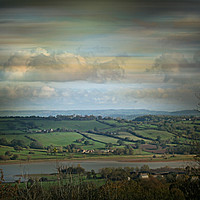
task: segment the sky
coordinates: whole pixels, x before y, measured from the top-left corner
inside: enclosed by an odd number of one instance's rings
[[[197,96],[200,92],[200,0],[95,0],[28,0],[0,0],[0,110],[72,110],[117,109],[141,109],[173,111],[177,110],[196,109],[198,102]]]

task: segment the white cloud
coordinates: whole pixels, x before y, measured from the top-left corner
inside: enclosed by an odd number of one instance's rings
[[[130,89],[124,90],[120,92],[124,96],[128,98],[141,99],[169,99],[178,98],[188,94],[191,94],[192,92],[192,90],[187,88],[145,88],[141,89]]]
[[[48,85],[40,86],[33,86],[21,83],[16,85],[14,84],[7,84],[1,85],[0,90],[0,96],[1,98],[12,99],[18,99],[29,98],[27,99],[36,98],[48,98],[53,97],[57,95],[55,88],[47,86]]]
[[[103,62],[89,61],[85,58],[74,54],[65,52],[61,53],[51,53],[46,50],[41,48],[36,49],[31,51],[19,51],[14,54],[8,58],[7,62],[5,62],[3,67],[1,71],[3,75],[3,80],[8,80],[32,81],[68,81],[83,80],[95,82],[103,82],[116,80],[120,80],[123,76],[124,72],[123,69],[116,60],[114,60]]]
[[[43,86],[42,88],[38,90],[34,90],[33,95],[35,97],[44,98],[48,98],[54,96],[58,95],[57,94],[54,88],[47,86]]]

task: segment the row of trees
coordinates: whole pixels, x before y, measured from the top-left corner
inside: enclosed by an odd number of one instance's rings
[[[31,145],[26,145],[24,141],[25,140],[22,140],[14,139],[9,142],[6,138],[0,138],[0,145],[11,146],[17,148],[15,149],[16,151],[18,147],[18,150],[22,150],[22,148],[29,148],[42,149],[44,148],[42,144],[36,140],[33,141],[29,144]]]
[[[174,154],[200,154],[200,143],[198,142],[197,142],[192,145],[191,146],[187,145],[177,145],[173,147],[169,147],[167,150],[168,153],[172,154],[176,153]]]
[[[0,160],[15,160],[20,157],[19,156],[19,155],[11,153],[10,151],[6,151],[5,154],[6,155],[0,155]]]

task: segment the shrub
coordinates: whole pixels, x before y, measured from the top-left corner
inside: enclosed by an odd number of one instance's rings
[[[0,160],[9,160],[10,159],[9,156],[5,155],[0,155]]]
[[[24,149],[22,147],[17,145],[18,146],[14,146],[14,150],[21,152],[20,151]]]
[[[6,151],[5,154],[5,156],[9,156],[13,155],[10,151]]]
[[[19,158],[19,155],[15,154],[9,159],[13,160],[17,160],[15,159]]]
[[[23,140],[19,140],[13,139],[11,142],[11,146],[15,146],[26,147],[25,142]]]
[[[33,141],[32,143],[31,141],[30,147],[32,148],[39,149],[43,149],[43,145],[37,141]]]
[[[1,145],[5,145],[5,146],[9,145],[9,142],[5,139],[7,138],[0,138],[0,143]]]

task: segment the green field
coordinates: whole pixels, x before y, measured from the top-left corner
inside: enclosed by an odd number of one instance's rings
[[[195,142],[200,140],[200,128],[199,119],[187,120],[182,120],[182,118],[159,116],[146,116],[144,121],[141,120],[141,116],[139,121],[135,120],[116,120],[112,119],[106,120],[96,120],[94,119],[88,120],[83,117],[79,120],[63,119],[59,119],[51,117],[47,118],[33,117],[0,118],[0,138],[1,144],[0,156],[4,156],[6,151],[11,151],[11,155],[15,154],[18,155],[18,160],[37,159],[64,159],[92,157],[98,156],[101,154],[105,156],[107,147],[114,153],[116,149],[116,155],[109,154],[109,156],[124,155],[128,156],[127,153],[131,155],[148,155],[159,154],[162,152],[168,152],[168,148],[172,152],[177,152],[191,154],[190,152],[195,152],[194,149]],[[23,150],[18,150],[13,148],[12,140],[23,141]],[[147,148],[153,146],[156,151],[150,154]],[[33,143],[40,144],[40,147],[36,147],[32,145]],[[141,149],[139,144],[145,144],[147,145]],[[86,151],[87,155],[82,153],[81,154],[81,149]],[[51,147],[51,153],[47,152],[47,148]],[[6,157],[1,157],[2,160],[8,159],[8,156]],[[52,152],[52,148],[57,149],[56,152]],[[122,141],[122,145],[118,143]],[[61,151],[57,151],[60,149],[64,149]],[[149,120],[145,121],[147,117]],[[70,150],[66,148],[73,148]],[[128,151],[130,147],[132,150]]]
[[[74,132],[52,132],[54,133],[37,134],[31,134],[31,138],[35,139],[39,141],[45,146],[53,145],[58,146],[65,146],[74,143],[76,139],[80,139],[83,137],[79,134]]]
[[[88,136],[96,140],[104,142],[109,143],[117,144],[117,141],[118,139],[113,138],[102,135],[98,135],[87,133]]]
[[[131,123],[121,122],[119,122],[115,120],[100,120],[103,122],[107,124],[110,124],[112,126],[113,125],[117,127],[127,126],[131,125]]]
[[[107,128],[110,126],[105,125],[93,120],[89,121],[71,121],[65,120],[61,121],[45,120],[34,120],[32,121],[38,128],[43,129],[55,129],[59,128],[74,129],[83,131],[91,129],[94,129],[96,127],[98,129]]]
[[[9,134],[24,133],[26,129],[32,130],[51,129],[63,128],[68,129],[85,131],[91,129],[97,128],[98,129],[103,129],[110,128],[110,126],[100,123],[94,120],[86,121],[79,121],[65,120],[59,121],[43,119],[39,120],[37,119],[33,120],[29,119],[30,120],[24,119],[18,119],[14,120],[12,119],[10,120],[0,119],[0,133],[3,134]]]
[[[87,145],[87,146],[83,144],[76,143],[76,140],[79,139],[83,138],[83,136],[78,133],[74,132],[52,132],[54,133],[40,134],[31,134],[31,137],[39,141],[45,146],[53,145],[56,146],[66,146],[70,144],[74,143],[83,148],[84,149],[88,149],[88,150],[92,149],[103,148],[105,145],[98,142],[95,142],[89,139],[86,140],[90,142],[91,143],[93,143],[93,145]]]
[[[155,139],[159,136],[162,138],[160,139],[168,140],[166,139],[170,139],[174,137],[174,135],[166,131],[150,130],[140,130],[142,131],[138,130],[140,131],[135,131],[136,133],[142,136],[150,138]]]
[[[128,137],[129,138],[133,140],[140,140],[143,138],[135,136],[127,132],[118,132],[119,135],[117,136],[124,138]],[[150,140],[144,139],[142,140],[147,141],[148,141]]]
[[[29,134],[12,135],[8,134],[10,135],[6,135],[0,136],[0,138],[6,138],[8,142],[9,141],[10,142],[15,139],[18,140],[23,140],[24,141],[26,145],[30,145],[31,141],[32,140],[27,139],[25,136]]]

